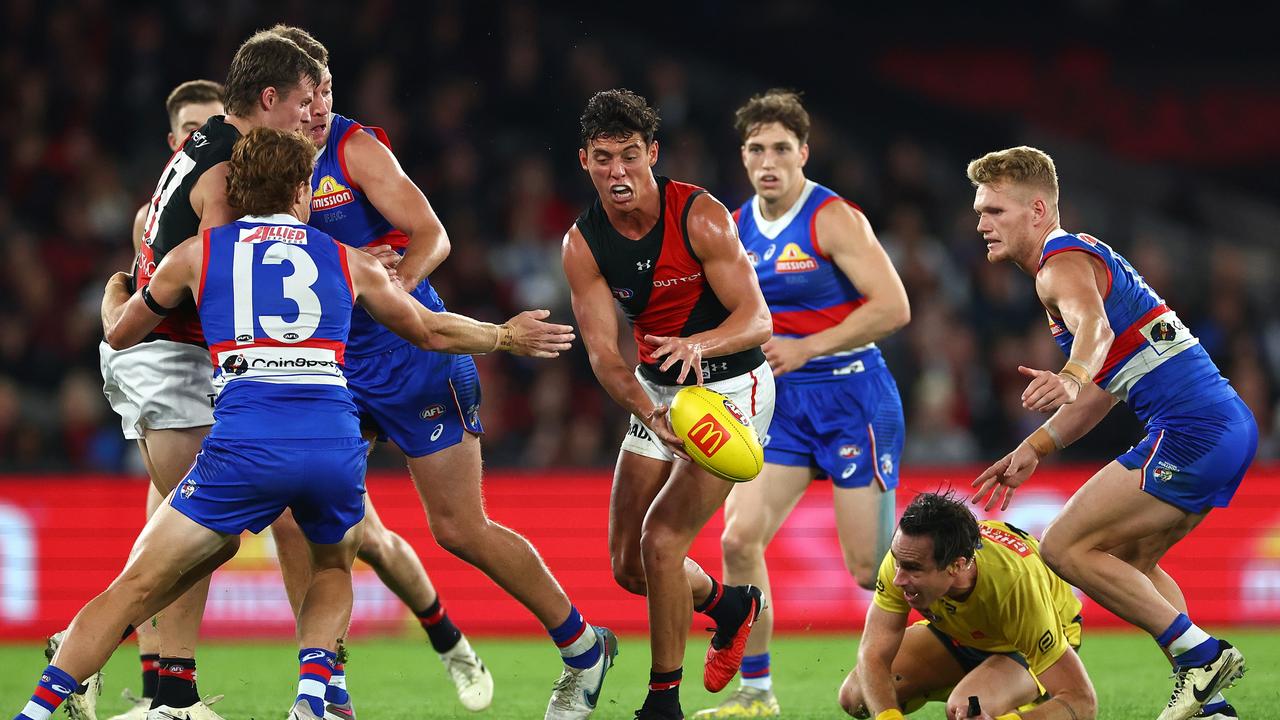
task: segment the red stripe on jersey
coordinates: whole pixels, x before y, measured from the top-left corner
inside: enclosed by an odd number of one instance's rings
[[[1102,368],[1095,377],[1100,378],[1107,377],[1119,363],[1140,347],[1147,340],[1142,333],[1143,327],[1163,314],[1169,312],[1169,308],[1165,305],[1160,305],[1146,313],[1128,328],[1117,335],[1112,344]]]
[[[406,249],[409,243],[409,237],[401,230],[393,230],[382,236],[368,243],[365,247],[371,247],[385,245],[397,250],[402,250]]]
[[[736,226],[740,220],[743,208],[739,207],[732,212],[732,218]]]
[[[809,235],[810,243],[816,254],[825,260],[830,261],[830,257],[822,248],[818,241],[816,226],[818,215],[825,206],[834,202],[843,202],[856,211],[861,213],[861,208],[853,202],[839,196],[834,195],[822,201],[814,211],[810,217],[809,230]]]
[[[292,343],[280,341],[270,338],[257,338],[250,344],[239,344],[234,340],[229,340],[209,346],[210,352],[214,365],[218,365],[217,357],[219,353],[236,350],[244,350],[259,347],[278,347],[283,348],[300,347],[332,350],[335,354],[335,360],[339,363],[344,363],[345,342],[340,340],[310,339]]]
[[[1070,246],[1053,250],[1043,255],[1037,269],[1037,273],[1042,269],[1047,260],[1056,255],[1071,251],[1081,252],[1099,262],[1107,273],[1107,288],[1103,295],[1104,302],[1109,295],[1113,285],[1114,279],[1110,267],[1101,254],[1093,250],[1087,248],[1076,246]]]
[[[202,262],[200,279],[198,289],[198,295],[196,302],[198,307],[200,299],[204,297],[204,292],[210,260],[211,232],[213,228],[207,228],[201,233],[202,241]]]
[[[652,276],[653,286],[646,308],[633,320],[634,335],[642,363],[654,363],[652,353],[657,347],[644,342],[645,335],[664,336],[679,336],[689,320],[690,314],[704,292],[711,292],[706,280],[702,264],[690,254],[682,232],[681,222],[686,204],[699,187],[670,180],[667,184],[663,216],[659,221],[664,223],[662,248]]]
[[[337,146],[337,158],[340,168],[345,180],[348,182],[348,186],[353,192],[360,191],[359,185],[352,179],[347,166],[345,155],[345,145],[353,134],[361,130],[361,126],[357,123],[353,123],[343,135]]]
[[[772,311],[774,333],[784,335],[809,335],[837,325],[852,312],[866,302],[865,297],[860,299],[816,310],[780,311]]]
[[[348,261],[347,249],[342,243],[335,239],[334,242],[337,247],[339,263],[342,271],[349,291],[351,295],[352,304],[356,305],[356,296]]]

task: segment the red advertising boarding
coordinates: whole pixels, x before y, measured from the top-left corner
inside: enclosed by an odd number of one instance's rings
[[[145,486],[140,478],[63,476],[0,476],[0,639],[37,639],[64,627],[82,604],[106,587],[122,567],[143,520]],[[640,632],[647,626],[644,601],[620,590],[612,580],[606,542],[610,473],[490,473],[486,479],[487,506],[493,519],[525,533],[588,619],[621,631]],[[1180,582],[1197,623],[1207,625],[1280,624],[1280,465],[1252,469],[1229,509],[1215,511],[1161,563]],[[830,506],[830,483],[815,483],[768,549],[778,629],[782,631],[846,631],[860,629],[870,595],[854,584],[843,566]],[[539,634],[543,632],[531,616],[477,571],[442,551],[430,537],[418,499],[406,475],[391,473],[372,476],[367,485],[384,521],[408,540],[421,555],[453,617],[470,634]],[[282,587],[269,533],[245,537],[239,556],[215,574],[203,626],[204,636],[292,638],[292,617]],[[1010,511],[991,514],[1038,535],[1093,468],[1044,468],[1020,490]],[[356,571],[353,633],[399,632],[412,625],[409,613],[366,566]],[[967,488],[975,469],[907,470],[896,498],[900,509],[916,492],[948,487]],[[691,555],[715,574],[721,572],[718,538],[722,523],[717,516],[694,544]],[[1120,621],[1086,599],[1084,613],[1088,626],[1118,626]]]

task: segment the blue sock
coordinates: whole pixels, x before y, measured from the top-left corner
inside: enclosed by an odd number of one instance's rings
[[[299,675],[298,693],[295,703],[300,700],[305,700],[317,716],[323,717],[325,710],[325,698],[328,686],[336,661],[336,653],[322,648],[303,648],[299,653],[300,670]]]
[[[335,664],[330,680],[325,692],[325,702],[337,705],[346,705],[350,700],[350,696],[346,688],[345,675],[345,668],[344,664]]]
[[[591,667],[599,660],[602,650],[598,637],[593,627],[586,623],[576,607],[571,607],[569,616],[561,625],[549,630],[549,634],[559,649],[565,664],[573,668],[584,669]]]
[[[1179,667],[1193,667],[1207,664],[1215,658],[1219,651],[1219,644],[1216,639],[1192,623],[1186,614],[1179,614],[1165,631],[1156,638],[1156,642],[1163,648],[1167,649]]]
[[[65,672],[53,665],[47,665],[30,699],[22,711],[14,720],[48,720],[52,714],[78,686],[77,681]]]

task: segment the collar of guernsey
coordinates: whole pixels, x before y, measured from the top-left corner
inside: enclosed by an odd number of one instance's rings
[[[363,191],[349,176],[345,156],[346,143],[357,133],[364,132],[375,138],[390,151],[390,141],[383,129],[364,126],[353,120],[333,112],[330,117],[330,132],[325,145],[318,153],[312,175],[311,213],[308,224],[332,236],[344,244],[359,248],[386,244],[403,254],[409,238],[385,218]],[[353,312],[348,354],[354,356],[376,355],[408,344],[378,323],[358,305]],[[423,305],[434,312],[444,312],[445,305],[428,280],[424,280],[409,292]]]
[[[1037,271],[1053,256],[1070,252],[1083,253],[1099,261],[1107,275],[1103,309],[1114,337],[1102,367],[1093,380],[1097,385],[1129,405],[1145,423],[1162,416],[1182,414],[1235,397],[1235,393],[1189,328],[1123,256],[1094,236],[1055,229],[1046,239]],[[1070,357],[1075,338],[1064,322],[1046,310],[1050,332],[1065,355]]]
[[[757,273],[761,289],[772,315],[775,335],[794,338],[804,337],[834,327],[865,302],[865,298],[843,271],[822,252],[816,240],[816,221],[819,211],[830,204],[847,201],[825,186],[806,179],[803,190],[795,203],[776,219],[768,220],[762,215],[760,198],[754,195],[734,213],[742,243]],[[785,376],[793,381],[820,380],[853,375],[885,366],[883,359],[874,342],[866,345],[813,358],[801,368]]]

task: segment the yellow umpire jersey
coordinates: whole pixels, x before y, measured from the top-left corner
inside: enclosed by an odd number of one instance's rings
[[[1021,652],[1032,673],[1038,675],[1055,663],[1069,647],[1078,647],[1080,643],[1080,613],[1082,606],[1067,583],[1047,568],[1039,554],[1038,541],[1022,530],[1003,522],[983,521],[978,524],[982,541],[975,557],[977,568],[976,586],[963,601],[943,596],[922,613],[931,625],[961,645],[992,653]],[[880,567],[874,601],[878,607],[891,613],[907,614],[910,608],[901,589],[893,585],[895,566],[893,554],[887,553]]]

